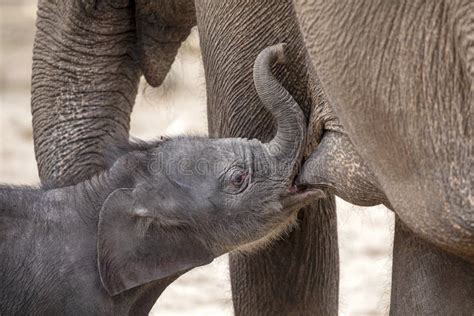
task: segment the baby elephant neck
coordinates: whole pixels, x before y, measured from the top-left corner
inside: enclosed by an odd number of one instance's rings
[[[110,171],[106,171],[72,187],[64,188],[66,194],[74,197],[75,201],[75,205],[81,205],[80,211],[89,218],[94,219],[94,225],[96,225],[100,211],[104,202],[111,193],[118,189],[132,187],[132,177],[130,174],[122,173],[111,173]],[[74,192],[69,193],[70,190]]]

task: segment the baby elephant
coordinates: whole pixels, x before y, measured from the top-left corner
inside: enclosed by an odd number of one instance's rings
[[[147,314],[162,291],[179,276],[192,268],[209,263],[215,258],[229,251],[253,247],[284,231],[295,219],[295,210],[321,195],[322,191],[294,187],[292,183],[297,163],[300,158],[305,135],[305,121],[299,106],[271,74],[271,64],[276,61],[283,62],[283,44],[265,49],[258,57],[253,68],[255,85],[264,106],[275,116],[278,126],[276,136],[268,143],[245,139],[213,139],[182,137],[134,146],[117,158],[108,170],[86,181],[70,187],[51,189],[4,186],[0,188],[0,311],[1,315],[60,314],[70,315],[119,314]]]

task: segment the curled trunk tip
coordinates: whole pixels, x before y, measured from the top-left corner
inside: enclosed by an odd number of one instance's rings
[[[265,48],[257,57],[254,66],[254,82],[257,93],[261,101],[266,108],[275,118],[278,126],[276,135],[270,142],[265,145],[269,153],[279,161],[289,161],[290,168],[294,169],[297,161],[301,158],[306,131],[306,120],[300,107],[290,94],[280,83],[272,73],[272,65],[275,63],[285,63],[286,59],[285,52],[287,45],[283,43]]]
[[[285,50],[287,46],[287,44],[285,43],[281,43],[274,46],[276,51],[276,63],[280,64],[284,64],[286,63],[286,59]]]

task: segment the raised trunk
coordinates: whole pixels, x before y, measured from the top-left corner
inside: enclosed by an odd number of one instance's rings
[[[287,63],[284,67],[274,66],[274,74],[300,105],[307,119],[313,113],[322,112],[313,105],[324,104],[309,92],[318,90],[311,86],[306,59],[306,52],[298,28],[290,0],[280,1],[265,5],[258,1],[231,1],[197,0],[196,10],[206,77],[209,131],[211,136],[257,138],[263,141],[269,141],[274,137],[276,129],[270,113],[262,106],[252,82],[253,64],[259,52],[269,46],[283,42],[287,44]],[[318,202],[299,213],[300,225],[285,238],[276,242],[267,248],[247,255],[235,254],[230,255],[230,267],[235,315],[337,315],[338,297],[338,260],[336,220],[334,198]]]
[[[275,157],[278,162],[285,162],[285,169],[294,170],[295,163],[301,159],[306,131],[306,121],[300,107],[288,92],[278,81],[271,72],[271,67],[274,62],[283,64],[285,60],[285,44],[279,44],[267,48],[258,55],[254,65],[254,69],[253,76],[256,90],[259,97],[265,108],[273,114],[276,120],[277,126],[277,131],[275,137],[269,143],[265,144],[265,148]]]

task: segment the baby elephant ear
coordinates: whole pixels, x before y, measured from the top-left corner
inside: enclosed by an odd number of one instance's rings
[[[192,268],[210,263],[215,256],[191,233],[185,229],[176,229],[166,232],[154,223],[158,210],[149,211],[139,207],[132,189],[118,189],[109,195],[102,207],[99,218],[97,247],[98,267],[101,280],[104,287],[111,296],[146,283],[170,277],[168,281]]]

